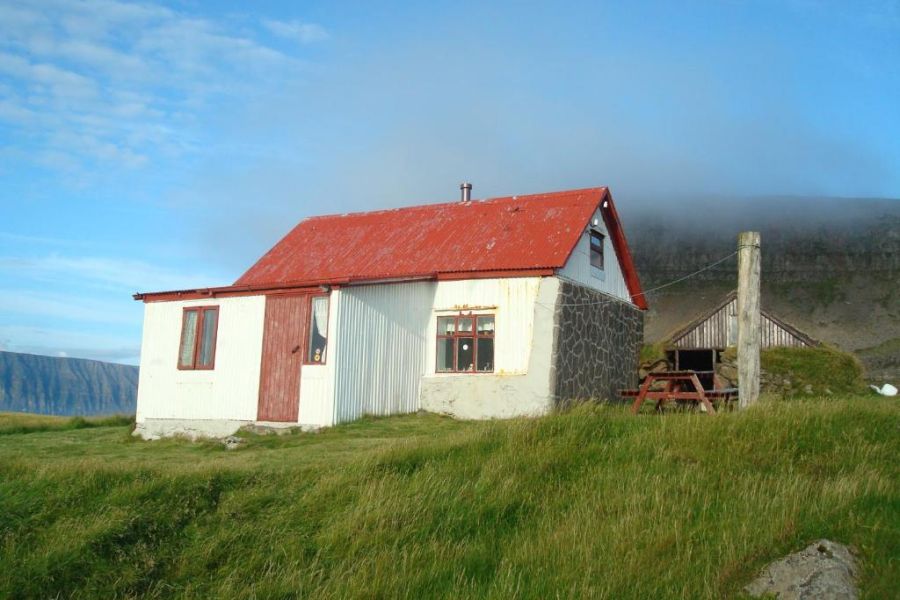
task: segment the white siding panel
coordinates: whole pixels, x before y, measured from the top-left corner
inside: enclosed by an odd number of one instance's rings
[[[301,370],[299,414],[298,420],[301,425],[320,426],[330,426],[334,424],[334,410],[335,376],[339,345],[338,324],[341,305],[342,294],[341,290],[332,290],[329,299],[328,340],[326,355],[326,361],[324,365],[304,365]]]
[[[477,286],[482,303],[494,302],[497,320],[495,359],[501,369],[492,374],[470,373],[460,374],[434,373],[434,330],[436,326],[432,318],[428,342],[431,372],[421,380],[420,407],[426,410],[468,419],[504,418],[544,414],[552,409],[551,373],[554,333],[554,308],[559,292],[559,279],[554,276],[541,279],[482,280]],[[439,283],[439,295],[443,300],[437,307],[446,307],[445,301],[473,291],[473,286],[450,285],[454,283],[477,283],[469,281]]]
[[[256,420],[265,300],[262,295],[230,298],[167,302],[153,302],[145,304],[145,310],[137,407],[137,422],[147,419],[211,419]],[[216,348],[214,370],[177,370],[183,307],[216,305],[220,306]]]
[[[330,401],[330,395],[332,391],[332,383],[331,376],[334,372],[324,365],[303,365],[301,369],[299,413],[298,420],[301,425],[327,426],[332,424],[332,405]]]
[[[528,368],[533,339],[535,305],[541,281],[539,277],[480,279],[438,282],[434,301],[434,308],[425,335],[427,342],[426,371],[427,375],[435,375],[436,357],[436,316],[456,314],[460,311],[495,314],[495,373],[525,373]],[[472,377],[472,374],[438,374],[443,377]]]
[[[417,411],[420,380],[424,370],[425,342],[424,334],[431,311],[436,285],[432,282],[420,282],[347,287],[342,289],[336,329],[337,346],[332,355],[335,359],[334,423],[353,420],[365,414],[383,415]]]
[[[587,231],[582,234],[564,267],[558,271],[558,275],[562,277],[629,302],[632,302],[619,262],[599,209],[592,218],[592,222],[597,221],[598,225],[593,227],[604,234],[604,270],[600,278],[592,274],[590,262],[590,237]]]

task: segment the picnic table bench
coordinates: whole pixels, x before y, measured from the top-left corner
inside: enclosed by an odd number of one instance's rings
[[[729,388],[709,390],[704,389],[698,377],[699,372],[693,371],[670,371],[664,372],[649,373],[639,388],[635,390],[621,390],[620,394],[625,398],[635,397],[631,410],[636,415],[645,401],[652,400],[656,402],[655,410],[661,411],[667,402],[674,401],[680,404],[689,404],[695,406],[703,406],[708,414],[716,414],[713,402],[724,403],[734,400],[737,396],[737,388]],[[662,389],[650,389],[656,383],[662,383]]]

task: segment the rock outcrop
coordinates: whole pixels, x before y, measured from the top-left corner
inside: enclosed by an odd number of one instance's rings
[[[815,542],[803,550],[789,555],[768,565],[757,578],[745,587],[745,591],[753,597],[760,597],[766,594],[773,595],[779,600],[855,600],[860,596],[855,582],[856,574],[856,561],[850,548],[841,544],[823,539]]]

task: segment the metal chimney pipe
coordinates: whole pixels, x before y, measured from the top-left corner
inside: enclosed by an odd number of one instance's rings
[[[467,182],[460,184],[461,196],[461,202],[468,202],[471,200],[471,196],[472,184]]]

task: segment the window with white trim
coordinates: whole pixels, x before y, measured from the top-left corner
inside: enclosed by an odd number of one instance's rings
[[[461,314],[450,316],[441,316],[437,318],[437,326],[436,373],[451,373],[478,372],[485,373],[494,371],[494,348],[495,318],[493,314]]]

